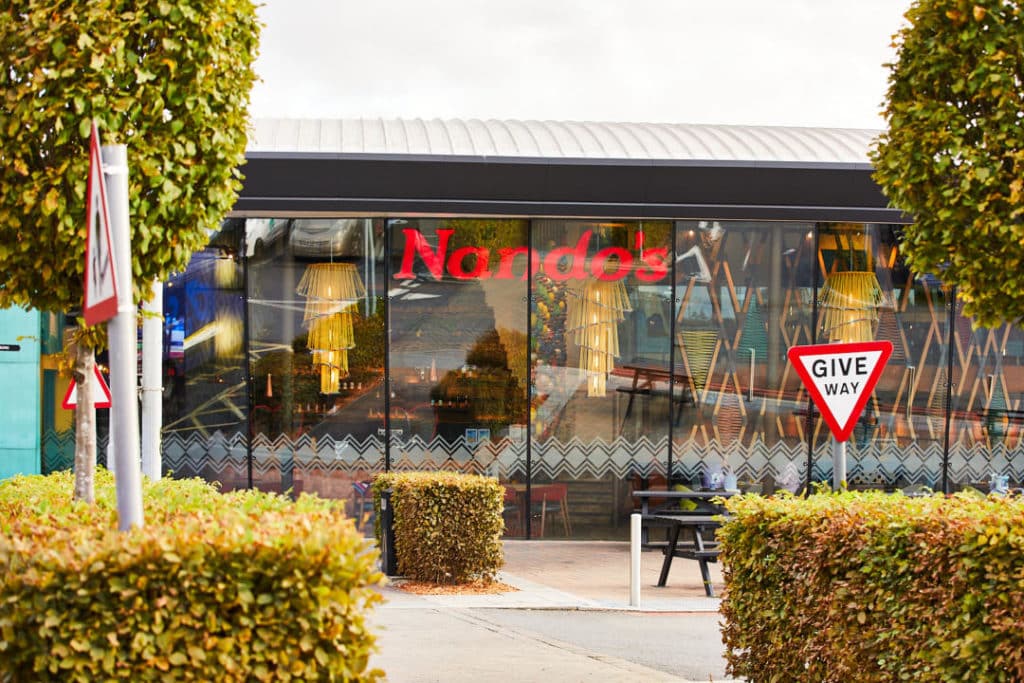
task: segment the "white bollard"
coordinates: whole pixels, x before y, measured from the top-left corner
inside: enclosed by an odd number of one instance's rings
[[[640,607],[640,581],[641,559],[641,514],[635,513],[630,516],[630,598],[629,605],[632,607]]]
[[[143,474],[153,481],[161,479],[162,464],[161,460],[162,392],[163,300],[163,283],[156,279],[152,286],[153,298],[143,305],[143,309],[152,314],[143,318],[142,325],[143,346],[142,353],[141,418],[141,464]]]

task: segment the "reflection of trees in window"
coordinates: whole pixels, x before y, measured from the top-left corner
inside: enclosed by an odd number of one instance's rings
[[[360,307],[360,315],[356,317],[353,323],[353,331],[355,343],[354,348],[349,350],[349,362],[351,375],[355,381],[362,382],[370,380],[383,374],[384,356],[385,323],[384,314],[385,309],[383,297],[377,297],[372,315],[366,315],[363,303]]]
[[[661,247],[666,247],[670,245],[673,226],[672,221],[645,221],[640,224],[639,228],[644,234],[644,248],[647,249]]]
[[[312,364],[312,358],[305,350],[305,337],[295,340],[296,352],[283,350],[270,352],[260,357],[255,364],[254,374],[252,412],[252,429],[254,434],[262,433],[273,437],[279,434],[292,435],[297,407],[300,411],[315,410],[319,399],[319,376]]]
[[[523,423],[526,419],[525,393],[516,376],[509,367],[508,353],[497,330],[492,328],[482,334],[466,356],[466,366],[447,372],[430,391],[431,400],[437,408],[438,422],[438,434],[449,439],[457,438],[467,426],[489,427],[495,437],[511,423]]]
[[[450,219],[439,222],[438,229],[454,229],[453,233],[449,243],[449,253],[455,249],[465,247],[481,247],[485,249],[492,250],[502,247],[511,247],[526,246],[525,221],[516,219]]]
[[[383,299],[378,297],[375,313],[365,316],[365,301],[359,301],[359,314],[353,317],[353,334],[356,346],[349,351],[349,374],[345,379],[346,388],[340,399],[332,394],[329,398],[320,392],[321,385],[319,369],[313,364],[313,357],[307,346],[307,335],[303,334],[292,342],[292,351],[274,351],[264,354],[254,363],[252,433],[263,433],[273,436],[283,433],[293,435],[312,422],[318,422],[325,411],[337,405],[339,400],[344,403],[371,389],[383,374],[384,346],[384,312]]]

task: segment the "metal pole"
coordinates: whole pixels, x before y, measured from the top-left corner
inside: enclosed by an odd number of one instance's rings
[[[141,395],[142,399],[142,470],[144,475],[155,481],[161,478],[162,463],[161,454],[162,395],[163,321],[163,285],[161,281],[155,280],[152,287],[153,293],[151,300],[143,304],[143,311],[148,314],[143,318],[142,375]]]
[[[139,446],[137,366],[137,317],[133,294],[131,242],[128,205],[129,201],[128,180],[127,149],[125,145],[108,145],[100,148],[107,188],[111,230],[111,237],[119,296],[117,312],[108,325],[113,427],[111,437],[116,465],[115,476],[119,529],[126,532],[133,526],[143,527]]]
[[[243,369],[246,380],[246,397],[247,401],[246,418],[246,487],[251,490],[253,486],[253,452],[252,448],[253,434],[253,412],[255,387],[253,374],[254,368],[251,345],[250,306],[249,299],[250,295],[249,260],[247,248],[242,250],[242,257],[243,297],[244,301],[243,312]],[[285,315],[290,316],[290,311]]]
[[[532,446],[535,430],[535,421],[533,417],[533,400],[535,384],[535,361],[533,357],[533,326],[531,322],[533,307],[534,274],[532,269],[533,257],[533,220],[527,224],[527,290],[525,299],[526,309],[525,313],[526,327],[527,365],[527,397],[526,416],[527,422],[525,450],[526,454],[525,526],[524,533],[527,540],[531,539],[532,531]]]
[[[811,344],[817,344],[818,312],[818,271],[817,256],[819,248],[820,225],[815,223],[813,227],[814,233],[813,238],[814,242],[813,251],[811,256],[813,277],[812,282],[813,288],[811,326]],[[811,488],[814,457],[814,405],[812,397],[808,394],[807,403],[806,436],[807,440],[807,470],[804,494],[805,498],[811,495]]]
[[[390,365],[392,328],[391,324],[393,299],[390,293],[391,281],[391,260],[392,250],[391,235],[394,225],[390,219],[385,225],[385,252],[387,256],[385,260],[385,287],[386,299],[384,341],[384,377],[382,378],[384,411],[384,470],[388,473],[391,469],[391,442],[390,421],[391,405],[390,396],[391,388]]]
[[[681,221],[675,221],[670,236],[671,243],[670,248],[670,285],[669,294],[670,312],[669,371],[670,381],[674,378],[676,367],[676,356],[675,351],[677,343],[678,323],[679,312],[676,305],[680,303],[678,295],[677,270],[676,270],[678,243],[678,234],[681,228]],[[666,482],[667,488],[671,488],[673,484],[674,446],[674,422],[670,401],[670,410],[668,424],[668,444],[666,464]],[[670,399],[672,394],[672,384],[670,384]],[[685,392],[687,387],[681,387],[681,392]],[[693,398],[696,402],[696,394]]]
[[[782,345],[782,329],[781,324],[782,310],[785,296],[782,284],[783,277],[784,245],[782,224],[776,223],[772,228],[770,247],[768,301],[768,315],[766,361],[766,387],[779,387],[781,374],[780,360],[785,354],[779,350]],[[794,283],[795,279],[791,273],[789,282]]]
[[[952,380],[953,368],[954,336],[956,299],[957,295],[955,286],[951,286],[950,290],[949,299],[947,303],[948,308],[947,337],[947,369],[945,411],[945,426],[943,452],[941,485],[943,494],[950,494],[949,467],[950,432],[952,417],[952,400],[951,395],[954,385]]]
[[[754,399],[754,383],[756,367],[756,348],[750,347],[748,350],[750,354],[749,374],[748,383],[748,401],[752,402]]]
[[[640,607],[640,601],[641,546],[641,514],[637,513],[633,513],[630,517],[630,599],[629,603],[631,607]]]
[[[837,441],[833,436],[832,443],[833,476],[832,485],[833,491],[841,491],[846,482],[846,467],[847,441]]]

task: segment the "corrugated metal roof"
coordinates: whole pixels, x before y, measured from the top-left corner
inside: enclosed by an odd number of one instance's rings
[[[869,164],[868,149],[879,131],[863,129],[648,123],[623,123],[457,119],[259,119],[249,142],[248,152],[309,153],[371,155],[494,157],[617,160],[721,161]]]

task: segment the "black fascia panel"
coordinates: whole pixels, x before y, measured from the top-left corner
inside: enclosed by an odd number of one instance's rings
[[[897,211],[889,208],[867,164],[775,164],[732,162],[648,162],[605,160],[521,159],[467,157],[421,157],[316,155],[252,154],[242,170],[245,179],[237,211],[284,210],[317,211],[369,211],[463,213],[474,206],[477,213],[511,213],[514,206],[518,215],[597,215],[599,209],[609,215],[666,216],[661,211],[682,217],[681,208],[747,208],[743,215],[768,217],[764,210],[804,215],[815,209],[885,216],[891,221],[906,222]],[[858,220],[852,213],[842,220]]]
[[[343,198],[392,198],[441,200],[458,198],[476,200],[486,199],[508,200],[525,198],[546,199],[547,173],[546,164],[513,164],[486,162],[459,162],[427,160],[327,158],[307,157],[303,158],[250,158],[242,170],[245,177],[241,197]]]

